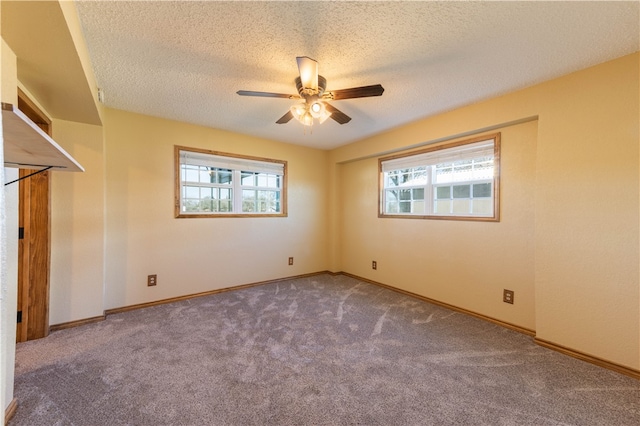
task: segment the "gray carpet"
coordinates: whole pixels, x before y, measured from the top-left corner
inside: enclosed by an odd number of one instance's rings
[[[346,425],[640,425],[640,381],[563,355],[536,345],[529,336],[344,276],[320,275],[245,289],[109,316],[106,321],[56,332],[44,339],[17,345],[16,394],[20,405],[10,425]]]

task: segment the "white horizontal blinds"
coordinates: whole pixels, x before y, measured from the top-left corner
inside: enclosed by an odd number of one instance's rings
[[[385,172],[402,169],[406,169],[423,166],[429,166],[437,164],[468,160],[480,157],[489,157],[494,155],[494,139],[468,144],[452,148],[436,150],[414,155],[410,155],[385,161],[382,161],[382,171]]]
[[[180,151],[180,160],[181,164],[197,165],[201,166],[261,173],[266,173],[278,175],[284,175],[284,164],[279,162],[262,161],[233,157],[229,157],[190,151]]]

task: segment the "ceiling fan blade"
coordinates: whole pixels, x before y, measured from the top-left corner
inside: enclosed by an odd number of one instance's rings
[[[246,96],[269,97],[280,98],[295,99],[300,99],[300,95],[292,95],[277,93],[265,92],[253,91],[240,90],[236,93],[242,96]]]
[[[308,57],[304,56],[305,57],[297,57],[296,60],[298,65],[300,77],[302,84],[303,88],[307,89],[318,90],[318,65],[317,61]]]
[[[341,111],[329,104],[325,102],[324,103],[326,108],[331,114],[330,118],[331,118],[337,122],[342,125],[347,123],[352,119]]]
[[[291,111],[289,111],[284,115],[281,118],[275,122],[278,124],[285,124],[289,122],[293,117],[293,115]]]
[[[337,100],[356,98],[377,96],[381,96],[384,92],[384,88],[379,84],[373,85],[353,88],[338,90],[334,90],[327,92],[326,91],[322,98]]]

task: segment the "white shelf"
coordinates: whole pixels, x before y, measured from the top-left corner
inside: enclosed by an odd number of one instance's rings
[[[84,168],[49,136],[16,107],[12,104],[2,103],[2,122],[4,145],[4,166],[37,170],[50,167],[54,170],[83,172]]]

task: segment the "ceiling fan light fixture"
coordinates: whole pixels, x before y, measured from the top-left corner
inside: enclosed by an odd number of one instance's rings
[[[302,124],[309,127],[313,125],[314,119],[318,120],[320,124],[324,123],[327,119],[331,117],[332,113],[328,111],[324,103],[318,100],[311,102],[300,102],[290,107],[290,111],[293,117]]]
[[[309,109],[311,115],[315,118],[319,118],[322,116],[324,111],[326,111],[326,108],[323,102],[317,101],[315,101],[310,104]]]
[[[307,111],[307,107],[305,102],[301,102],[303,103],[298,103],[290,107],[290,110],[292,114],[298,121],[302,122],[302,118]]]
[[[303,116],[301,121],[303,125],[308,126],[312,126],[313,124],[313,119],[312,115],[308,112],[306,112]]]

